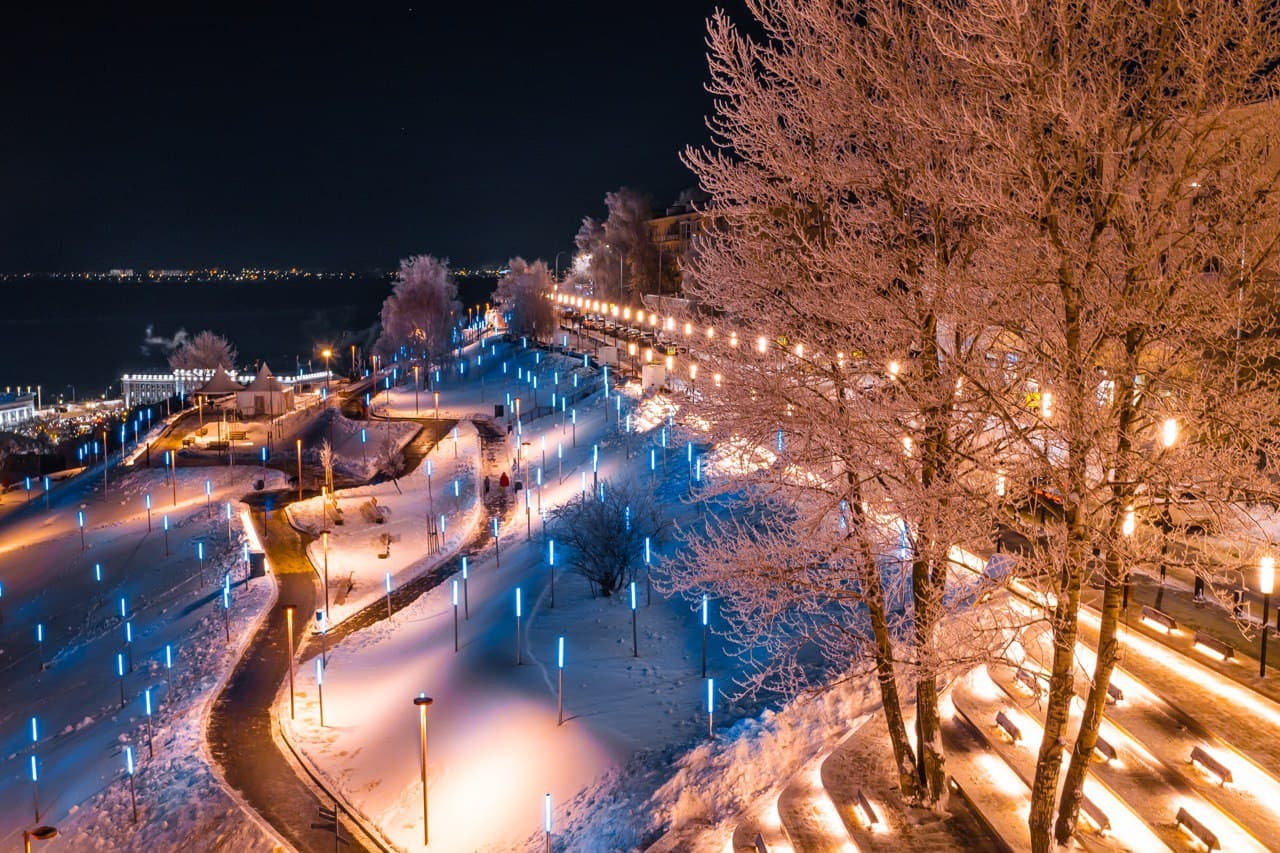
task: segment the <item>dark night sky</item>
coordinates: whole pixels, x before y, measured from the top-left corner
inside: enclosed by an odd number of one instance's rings
[[[86,10],[49,2],[0,17],[0,59],[6,94],[0,145],[0,271],[27,271],[204,266],[392,267],[401,256],[424,251],[449,257],[458,265],[568,250],[582,215],[603,215],[603,193],[624,184],[649,192],[661,207],[694,181],[677,159],[683,145],[705,141],[705,19],[716,4],[710,0],[647,0],[643,4],[463,2],[442,10],[414,4],[343,3],[338,7],[169,3],[155,8],[101,2]]]

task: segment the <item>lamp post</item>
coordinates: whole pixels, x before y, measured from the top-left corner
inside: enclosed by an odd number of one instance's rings
[[[82,547],[81,550],[83,551],[87,549],[85,537],[85,519],[83,510],[79,510],[77,513],[77,517]]]
[[[124,749],[126,774],[128,778],[130,790],[133,822],[136,824],[138,820],[136,796],[136,787],[134,778],[135,768],[132,746],[126,745]]]
[[[499,532],[499,520],[496,516],[492,518],[492,531],[495,547],[495,563],[497,568],[500,568],[500,555]]]
[[[30,776],[33,788],[33,806],[36,823],[39,821],[38,792],[38,762],[34,753],[29,756]]]
[[[564,685],[565,639],[561,635],[558,639],[558,652],[557,656],[558,670],[558,726],[563,724],[564,718],[563,711]]]
[[[170,556],[169,541],[169,517],[167,513],[162,516],[162,525],[164,540],[164,552],[166,557]]]
[[[290,708],[291,720],[295,719],[296,710],[295,699],[295,659],[294,655],[293,626],[295,605],[286,605],[284,609],[286,617],[286,627],[288,654],[287,662],[290,690]]]
[[[1135,529],[1135,518],[1133,506],[1127,506],[1124,512],[1122,523],[1122,533],[1128,542],[1131,538]],[[1128,568],[1128,554],[1125,554],[1126,565],[1123,574],[1122,607],[1122,612],[1127,612],[1129,602],[1131,587],[1130,574]]]
[[[297,462],[297,498],[300,502],[302,499],[302,442],[301,437],[295,441]]]
[[[134,672],[134,665],[132,652],[133,638],[132,622],[127,620],[124,624],[124,634],[128,664],[128,672]]]
[[[715,739],[714,728],[714,678],[706,678],[706,703],[708,718],[708,730],[710,739]]]
[[[322,351],[321,355],[325,359],[326,371],[326,380],[325,385],[326,397],[330,394],[330,359],[332,355],[332,351],[327,348]]]
[[[229,626],[230,588],[230,575],[228,571],[224,576],[224,582],[222,590],[222,602],[224,610],[224,627],[226,638],[228,645],[230,641]]]
[[[634,580],[630,582],[629,594],[630,592],[630,606],[632,619],[633,637],[633,657],[638,657],[638,639],[637,616],[637,601],[636,584]]]
[[[459,651],[459,609],[458,582],[456,578],[452,582],[452,596],[453,618],[455,646],[455,653]]]
[[[548,560],[550,587],[550,605],[553,609],[555,605],[555,573],[554,569],[555,563],[555,544],[554,539],[548,541]]]
[[[325,622],[328,623],[330,616],[330,601],[328,571],[329,531],[323,529],[322,534],[323,562],[323,569],[324,575],[323,579],[325,599],[324,614]]]
[[[1259,586],[1263,596],[1263,613],[1261,623],[1261,640],[1259,678],[1265,678],[1266,667],[1270,597],[1274,589],[1275,573],[1275,560],[1270,556],[1265,556],[1260,559],[1259,574]]]
[[[1162,508],[1165,532],[1162,538],[1160,567],[1159,572],[1159,585],[1155,605],[1156,610],[1162,610],[1167,571],[1168,527],[1171,522],[1170,513],[1171,489],[1166,478],[1166,490],[1164,503]],[[1178,421],[1174,418],[1166,418],[1162,425],[1161,434],[1161,442],[1166,452],[1176,442],[1179,431]]]
[[[544,799],[544,813],[545,853],[550,853],[551,849],[552,817],[552,798],[550,793],[546,793]]]
[[[319,723],[321,727],[325,726],[324,718],[323,695],[323,673],[324,665],[323,658],[316,658],[316,680],[319,704]]]
[[[31,853],[32,849],[31,844],[32,840],[43,841],[50,840],[58,836],[58,830],[51,826],[45,825],[41,825],[29,830],[25,829],[23,831],[24,853]]]
[[[415,416],[419,415],[419,399],[420,377],[420,365],[414,365],[414,374],[415,378],[414,387],[415,411]]]
[[[171,698],[173,690],[172,683],[172,646],[166,643],[165,650],[165,666],[167,686],[167,699]]]
[[[423,693],[413,698],[413,703],[419,710],[420,736],[422,798],[424,823],[423,832],[424,845],[429,844],[429,815],[427,773],[427,748],[428,742],[427,719],[427,710],[434,700]]]
[[[709,615],[709,607],[707,595],[703,595],[701,605],[702,643],[702,652],[701,656],[702,670],[702,677],[707,678],[707,642]]]
[[[125,680],[126,668],[125,657],[123,653],[117,653],[116,660],[116,667],[119,679],[120,699],[120,706],[122,710],[126,704],[125,695]]]
[[[388,621],[392,618],[391,593],[392,586],[391,581],[391,575],[389,571],[385,573],[384,582]]]
[[[461,573],[463,589],[464,620],[469,620],[469,606],[468,583],[468,562],[467,558],[464,554],[461,558]]]
[[[515,589],[515,631],[517,666],[522,665],[521,619],[522,617],[522,592],[520,586]]]
[[[152,711],[151,688],[149,687],[144,690],[144,705],[146,717],[149,754],[149,758],[154,758],[152,719]]]

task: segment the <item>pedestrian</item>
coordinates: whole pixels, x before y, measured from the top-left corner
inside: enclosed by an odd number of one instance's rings
[[[490,477],[487,475],[485,475],[484,480],[484,493],[487,494],[490,492]]]
[[[499,484],[502,489],[507,489],[510,485],[510,478],[507,472],[503,472],[499,480]]]

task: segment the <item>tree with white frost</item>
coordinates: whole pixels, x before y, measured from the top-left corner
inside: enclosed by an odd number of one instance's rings
[[[987,222],[1002,273],[996,317],[1017,334],[1011,349],[1044,396],[1037,417],[1006,422],[1044,487],[1060,496],[1060,511],[1045,525],[1019,524],[1046,544],[1028,562],[1047,596],[1052,649],[1044,731],[1033,785],[1030,824],[1033,849],[1044,852],[1073,834],[1119,648],[1118,630],[1128,573],[1155,550],[1128,533],[1167,514],[1169,499],[1192,493],[1201,512],[1233,516],[1245,495],[1272,497],[1278,409],[1273,340],[1253,330],[1272,321],[1254,310],[1258,273],[1275,267],[1279,114],[1275,102],[1280,36],[1273,7],[1259,0],[1213,0],[1185,5],[1116,0],[1083,4],[1054,0],[1024,4],[990,1],[931,9],[930,31],[954,78],[964,109],[902,121],[922,134],[961,142],[979,155],[953,194]],[[1082,595],[1092,581],[1103,585],[1097,662],[1087,685],[1077,686],[1074,671]],[[1254,566],[1226,565],[1185,541],[1173,550],[1211,589],[1257,576]],[[1072,701],[1078,692],[1085,702],[1065,779],[1059,778]]]
[[[1034,848],[1047,851],[1056,813],[1058,841],[1071,836],[1118,646],[1116,632],[1126,576],[1143,554],[1135,544],[1185,491],[1218,517],[1236,517],[1242,496],[1269,497],[1280,409],[1258,275],[1275,261],[1276,114],[1272,102],[1277,23],[1261,3],[1209,1],[1193,9],[1136,2],[905,4],[876,0],[851,9],[806,0],[748,1],[765,37],[751,41],[718,15],[709,29],[717,148],[686,155],[709,197],[709,223],[690,271],[689,295],[714,312],[694,318],[698,376],[691,421],[724,449],[712,488],[722,504],[671,579],[681,592],[720,592],[732,629],[743,642],[773,643],[768,670],[795,687],[805,682],[800,650],[815,645],[837,669],[869,659],[878,679],[904,795],[927,803],[939,800],[946,771],[937,724],[940,680],[959,666],[983,659],[1021,628],[1012,610],[949,611],[947,591],[964,576],[958,550],[988,545],[997,526],[1038,544],[1019,558],[1018,570],[1048,601],[1050,690],[1033,791],[1031,826]],[[1060,803],[1055,801],[1074,680],[1073,665],[1082,592],[1094,579],[1103,587],[1099,652]],[[1257,554],[1223,565],[1174,528],[1157,536],[1212,590],[1239,580]],[[920,751],[906,741],[902,703],[915,687]],[[1046,518],[1019,508],[1033,486],[1060,506]],[[1164,444],[1165,421],[1180,425],[1180,436]]]
[[[169,357],[169,365],[174,370],[214,370],[220,367],[229,370],[234,370],[237,355],[236,350],[225,337],[206,330],[184,341]]]
[[[521,257],[510,258],[507,272],[499,279],[494,297],[501,310],[506,314],[508,327],[512,334],[548,340],[554,334],[557,318],[553,302],[549,299],[553,285],[553,277],[544,260],[528,262]]]
[[[672,570],[671,586],[689,595],[715,595],[740,645],[768,648],[751,684],[795,690],[870,668],[880,689],[901,788],[907,799],[934,805],[946,796],[938,694],[955,666],[985,659],[1004,637],[990,611],[957,612],[947,597],[954,585],[984,582],[967,573],[955,578],[957,548],[988,542],[995,509],[991,475],[1004,443],[986,430],[982,384],[960,380],[979,376],[987,386],[1006,381],[988,362],[983,223],[952,203],[952,144],[907,131],[892,110],[945,111],[949,94],[937,60],[905,11],[890,3],[874,4],[875,30],[856,13],[810,2],[749,3],[769,38],[751,41],[721,15],[713,19],[709,38],[718,150],[689,151],[686,158],[708,194],[708,227],[689,266],[686,292],[711,312],[690,318],[696,363],[676,365],[697,389],[686,406],[724,456],[711,480],[716,509],[689,543],[687,563]],[[907,103],[888,105],[875,92],[883,77],[915,93]],[[916,695],[917,747],[908,736],[906,701]],[[819,650],[823,666],[806,665]]]
[[[452,333],[461,308],[457,298],[457,287],[450,274],[447,261],[428,255],[417,255],[401,261],[399,274],[391,295],[385,300],[381,310],[382,331],[376,346],[383,355],[389,355],[403,347],[414,354],[431,358],[446,352],[452,345]]]
[[[591,217],[585,217],[574,242],[585,269],[581,274],[575,269],[575,275],[588,278],[593,284],[596,298],[621,299],[635,299],[638,295],[656,290],[657,281],[657,252],[647,223],[652,216],[651,203],[647,197],[626,187],[605,194],[607,217],[601,222]]]

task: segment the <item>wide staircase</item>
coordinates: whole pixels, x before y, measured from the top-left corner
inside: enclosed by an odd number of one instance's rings
[[[895,779],[883,716],[874,714],[833,749],[756,801],[726,829],[676,828],[649,850],[828,853],[851,851],[1027,850],[1029,794],[1042,733],[1050,647],[1045,628],[1031,628],[1009,649],[1007,658],[977,668],[955,681],[943,701],[944,737],[953,794],[947,814],[901,808],[892,790]],[[1141,633],[1126,634],[1121,664],[1113,680],[1076,837],[1077,847],[1090,851],[1280,851],[1280,704],[1215,676],[1212,668]],[[1077,656],[1076,691],[1067,736],[1073,742],[1092,672],[1096,625],[1085,619]]]

